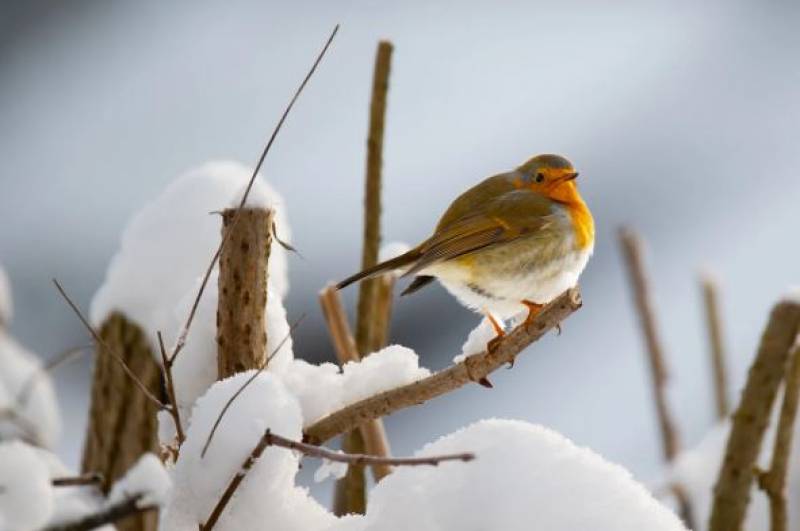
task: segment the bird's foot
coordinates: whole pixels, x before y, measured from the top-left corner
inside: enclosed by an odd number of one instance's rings
[[[543,304],[534,303],[534,302],[526,300],[522,300],[521,303],[528,308],[528,313],[523,323],[526,327],[531,324],[536,317],[541,311],[544,306]]]
[[[487,312],[486,317],[491,325],[496,334],[496,336],[489,341],[486,346],[487,352],[492,353],[497,349],[502,341],[506,334],[504,329],[494,316],[488,313]]]

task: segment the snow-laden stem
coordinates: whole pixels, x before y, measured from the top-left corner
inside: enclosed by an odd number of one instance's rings
[[[581,307],[582,303],[579,290],[577,286],[566,291],[544,307],[531,322],[521,324],[501,339],[494,349],[470,356],[451,367],[409,384],[383,392],[350,405],[317,421],[304,430],[304,441],[314,444],[320,444],[336,436],[351,430],[368,420],[382,417],[404,408],[420,404],[459,388],[471,382],[477,382],[485,378],[503,365],[511,363],[517,355]]]
[[[787,358],[800,330],[800,304],[793,301],[782,301],[775,305],[761,339],[758,351],[752,365],[739,403],[732,417],[733,421],[722,464],[714,490],[709,527],[709,531],[740,531],[742,527],[750,499],[750,492],[755,473],[755,467],[774,401],[786,370]]]

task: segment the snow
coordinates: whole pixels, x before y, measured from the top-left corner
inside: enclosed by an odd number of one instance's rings
[[[658,502],[620,466],[609,463],[590,450],[578,447],[562,436],[546,428],[519,421],[503,420],[483,420],[424,447],[417,455],[428,455],[472,451],[478,457],[470,463],[453,462],[443,463],[436,467],[399,467],[372,490],[366,516],[341,519],[330,531],[399,530],[436,531],[447,529],[500,529],[508,531],[537,529],[559,531],[583,531],[590,529],[613,531],[677,531],[685,529],[675,514]]]
[[[138,504],[139,506],[162,505],[166,502],[171,486],[170,478],[158,457],[151,453],[146,453],[140,457],[134,465],[127,471],[123,477],[114,484],[108,498],[108,502],[112,504],[117,503],[138,495],[143,495]]]
[[[412,349],[398,345],[390,345],[370,355],[359,362],[347,362],[340,373],[338,366],[328,363],[313,365],[301,360],[295,360],[287,370],[280,374],[285,384],[300,402],[306,426],[333,412],[372,395],[416,381],[430,375],[430,371],[419,366],[419,357]]]
[[[673,465],[668,478],[684,486],[692,502],[699,531],[706,529],[710,513],[713,489],[719,473],[731,425],[728,420],[717,425],[710,430],[697,446],[680,454]],[[788,474],[788,519],[790,531],[800,531],[800,507],[790,501],[800,498],[800,461],[796,456],[800,455],[800,424],[796,424]],[[770,530],[769,505],[766,495],[754,485],[752,491],[744,527],[744,531],[766,531]],[[765,470],[769,467],[774,441],[778,408],[776,408],[763,441],[758,461],[758,467]]]
[[[0,263],[0,327],[7,325],[11,320],[13,316],[13,309],[11,287],[7,274]]]
[[[800,286],[793,286],[786,290],[783,296],[782,300],[786,302],[790,302],[796,304],[800,304]]]
[[[3,330],[0,330],[0,410],[7,409],[12,410],[21,417],[25,425],[30,427],[21,430],[19,425],[0,417],[0,438],[17,437],[24,436],[47,448],[52,448],[57,443],[61,430],[61,421],[54,389],[49,377],[40,373],[41,363],[37,357],[18,343]]]
[[[492,326],[488,318],[483,318],[476,328],[471,331],[462,347],[461,354],[454,357],[453,362],[459,363],[469,356],[480,353],[485,351],[488,343],[491,340],[497,335]]]
[[[216,383],[197,401],[187,433],[187,437],[172,473],[175,488],[172,500],[162,514],[161,528],[179,531],[196,531],[198,523],[206,520],[230,481],[237,473],[267,428],[280,435],[294,439],[301,438],[302,417],[299,404],[275,375],[266,372],[259,375],[233,403],[222,420],[204,458],[200,454],[212,427],[224,405],[253,373],[248,371]],[[267,448],[248,473],[222,515],[215,529],[222,531],[248,529],[279,529],[283,530],[322,529],[335,518],[309,497],[307,490],[294,484],[299,458],[294,452],[279,448]]]
[[[54,504],[54,490],[52,486],[48,466],[39,456],[35,448],[19,441],[0,442],[0,529],[7,531],[25,531],[39,528],[48,522],[53,512]]]
[[[196,288],[220,240],[221,223],[218,215],[209,214],[233,203],[236,197],[240,197],[244,186],[250,177],[251,170],[237,162],[217,161],[208,163],[183,175],[168,186],[164,192],[135,215],[124,230],[120,248],[112,260],[104,282],[92,301],[90,316],[94,325],[99,325],[111,312],[120,311],[143,327],[156,353],[155,331],[162,330],[168,346],[174,342],[187,314],[176,311],[176,306],[186,307],[185,300],[196,293]],[[276,206],[276,224],[283,240],[290,237],[284,202],[276,191],[262,180],[256,179],[251,193],[258,204],[268,203]],[[273,242],[269,265],[269,279],[272,290],[282,298],[288,290],[287,253],[277,242]],[[216,283],[209,283],[205,296],[216,290]],[[213,323],[197,323],[200,327],[213,325]]]
[[[315,472],[314,477],[315,482],[319,483],[331,477],[338,479],[342,478],[346,475],[348,467],[347,463],[326,459],[322,459],[322,462]]]

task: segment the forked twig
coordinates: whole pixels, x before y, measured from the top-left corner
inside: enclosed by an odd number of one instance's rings
[[[178,446],[182,445],[185,439],[185,434],[182,425],[179,408],[176,395],[172,370],[173,362],[168,358],[161,331],[157,331],[157,336],[162,362],[162,368],[164,375],[166,385],[167,395],[171,405],[168,411],[172,417],[175,425],[178,442]]]
[[[475,459],[475,454],[467,452],[463,453],[411,458],[385,458],[361,454],[344,454],[313,445],[296,441],[274,434],[268,428],[235,475],[231,480],[223,494],[205,523],[199,526],[201,531],[209,531],[214,527],[228,503],[246,475],[268,446],[276,446],[291,450],[299,451],[305,455],[353,465],[364,465],[383,464],[397,466],[419,466],[423,465],[436,466],[445,461],[458,461],[467,462]]]
[[[130,377],[140,390],[150,401],[154,403],[159,410],[169,409],[167,405],[163,404],[158,398],[153,395],[147,387],[128,366],[123,359],[93,328],[77,306],[71,299],[55,277],[52,281],[61,295],[76,315],[98,344],[117,361],[127,376]]]
[[[238,206],[238,211],[232,222],[232,226],[238,223],[241,211],[246,202],[252,187],[264,161],[287,117],[299,96],[316,70],[338,31],[339,25],[337,24],[308,72],[291,99],[274,129],[266,145],[261,154]],[[221,240],[204,275],[199,289],[193,303],[186,321],[179,335],[170,357],[172,363],[184,346],[203,293],[213,270],[218,261],[230,231],[228,231]]]

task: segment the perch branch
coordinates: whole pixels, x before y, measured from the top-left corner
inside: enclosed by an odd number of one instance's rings
[[[458,461],[467,462],[475,459],[475,455],[471,453],[464,453],[412,458],[384,458],[361,454],[345,454],[328,450],[318,446],[292,440],[272,433],[268,428],[235,475],[231,480],[223,494],[205,523],[200,525],[200,531],[208,531],[212,529],[244,478],[268,446],[276,446],[291,450],[299,451],[305,455],[353,465],[369,465],[379,463],[401,466],[416,466],[423,465],[438,466],[439,463],[447,461]]]
[[[795,421],[800,393],[800,346],[796,345],[790,357],[790,364],[786,374],[784,385],[784,395],[778,423],[777,432],[774,444],[771,464],[769,470],[759,475],[759,486],[768,496],[770,504],[771,531],[787,531],[786,482]]]
[[[722,328],[718,300],[718,286],[711,276],[704,276],[701,280],[707,324],[712,365],[715,400],[718,419],[722,420],[728,416],[730,409],[727,394],[727,374],[725,364],[725,352],[723,341]]]
[[[112,504],[100,511],[80,518],[76,520],[68,522],[53,524],[46,527],[41,531],[88,531],[102,526],[106,524],[111,524],[129,516],[146,512],[156,510],[158,506],[152,505],[139,506],[139,502],[144,495],[140,494],[125,499],[117,503]]]
[[[342,366],[348,362],[358,362],[360,357],[356,348],[338,292],[334,286],[330,285],[320,293],[320,301],[334,345],[339,362]],[[367,454],[384,458],[390,456],[390,449],[383,424],[380,419],[373,419],[361,425],[360,429]],[[375,463],[372,467],[376,482],[392,472],[391,466],[384,463]]]
[[[315,71],[331,44],[340,27],[337,23],[325,44],[285,109],[274,129],[255,167],[238,207],[239,213],[245,204],[258,173],[277,136],[295,103]],[[185,323],[180,333],[170,356],[172,362],[184,346],[201,298],[213,270],[220,256],[225,243],[226,236],[224,236],[213,256],[204,276]],[[238,213],[232,223],[236,224],[239,218]]]
[[[376,395],[352,404],[319,420],[305,429],[304,441],[319,445],[335,436],[351,430],[368,420],[379,418],[404,408],[420,404],[470,383],[480,381],[505,364],[511,363],[517,355],[578,309],[582,303],[579,290],[576,286],[566,291],[544,307],[530,323],[520,325],[503,337],[492,351],[475,354],[448,368],[417,381]]]
[[[775,305],[761,339],[755,359],[749,370],[747,380],[738,406],[733,414],[731,428],[721,468],[714,488],[709,531],[741,531],[750,498],[750,492],[755,472],[755,467],[764,434],[767,428],[773,404],[786,370],[787,359],[800,329],[800,303],[783,301]]]
[[[119,364],[127,376],[132,379],[143,394],[160,410],[170,409],[157,398],[156,398],[148,388],[130,368],[116,350],[112,349],[108,344],[93,328],[77,306],[70,298],[56,279],[51,279],[59,292],[76,315],[98,344],[102,346],[104,350],[110,353]]]

